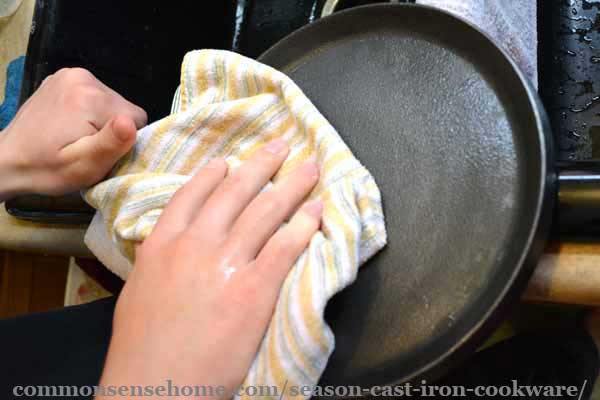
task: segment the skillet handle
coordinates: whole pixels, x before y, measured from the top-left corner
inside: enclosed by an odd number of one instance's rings
[[[583,235],[600,234],[600,162],[578,162],[559,167],[558,182],[558,206],[555,230],[562,234]]]

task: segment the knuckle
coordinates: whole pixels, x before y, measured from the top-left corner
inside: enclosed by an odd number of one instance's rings
[[[148,117],[146,112],[145,110],[141,108],[136,106],[137,108],[137,114],[140,121],[143,125],[146,125],[148,121]]]
[[[92,86],[84,84],[77,84],[72,86],[68,89],[64,95],[64,101],[67,106],[78,109],[86,108],[91,104],[97,103],[101,101],[102,93],[96,88]]]
[[[264,255],[261,259],[261,264],[268,266],[272,266],[282,262],[286,262],[290,257],[294,250],[297,246],[295,241],[292,237],[281,236],[276,238],[269,250],[268,254]]]
[[[70,73],[71,68],[60,68],[60,69],[56,71],[53,75],[54,76],[58,79],[65,79]]]
[[[95,78],[94,75],[89,71],[83,68],[76,67],[72,68],[62,68],[56,72],[56,76],[65,81],[70,82],[88,82],[96,79]]]
[[[132,119],[136,123],[136,127],[139,124],[146,125],[148,119],[146,111],[140,107],[134,104],[123,98],[118,94],[114,95],[111,95],[111,101],[112,105],[115,109],[119,109],[121,113]],[[142,126],[138,126],[139,129]]]
[[[233,174],[225,179],[222,184],[222,189],[224,193],[234,195],[242,194],[246,191],[247,183],[240,174]]]
[[[50,82],[54,81],[55,74],[51,74],[45,77],[40,85],[40,87],[49,83]]]
[[[94,75],[88,70],[83,68],[77,67],[73,68],[71,68],[71,73],[73,74],[80,79],[90,79],[94,78]]]
[[[168,204],[167,203],[167,208],[173,207],[177,207],[182,204],[186,204],[187,200],[193,200],[194,198],[195,192],[197,189],[193,183],[197,183],[192,180],[190,180],[183,184],[178,188],[174,191]]]
[[[75,87],[72,87],[64,94],[63,99],[64,103],[69,107],[75,108],[79,108],[83,105],[79,90]]]
[[[275,212],[279,212],[287,210],[287,205],[285,199],[277,193],[272,191],[269,191],[264,194],[261,200],[261,206],[264,210],[266,215],[267,216]]]

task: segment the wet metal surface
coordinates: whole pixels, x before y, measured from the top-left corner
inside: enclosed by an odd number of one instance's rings
[[[600,0],[549,0],[540,2],[541,54],[540,62],[541,74],[540,90],[549,114],[556,139],[558,154],[558,158],[563,161],[586,160],[599,157],[600,139],[595,133],[600,125]]]
[[[469,337],[521,268],[518,260],[527,248],[526,239],[535,223],[544,159],[542,140],[524,85],[496,48],[468,27],[440,13],[407,6],[382,6],[333,14],[331,25],[318,22],[293,35],[263,55],[260,59],[288,73],[336,128],[360,161],[368,167],[382,191],[389,245],[360,271],[358,281],[329,304],[326,315],[336,334],[336,347],[322,384],[387,384],[405,379],[420,370],[426,369]],[[419,23],[426,18],[431,24]]]

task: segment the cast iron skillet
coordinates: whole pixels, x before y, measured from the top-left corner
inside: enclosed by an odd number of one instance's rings
[[[507,306],[519,297],[537,260],[550,223],[556,186],[551,147],[551,134],[541,102],[518,68],[487,36],[469,24],[442,11],[421,6],[384,4],[361,7],[334,14],[292,33],[261,56],[260,60],[290,75],[339,132],[355,154],[370,170],[382,191],[389,239],[388,247],[361,269],[357,282],[330,302],[326,315],[335,333],[336,347],[320,384],[357,385],[368,386],[399,383],[417,378],[433,378],[474,350],[499,322]]]

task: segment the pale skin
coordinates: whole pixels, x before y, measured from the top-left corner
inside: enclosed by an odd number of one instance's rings
[[[114,318],[113,333],[100,385],[164,385],[167,379],[178,385],[224,386],[225,394],[214,398],[229,398],[233,390],[242,383],[270,320],[279,291],[286,275],[319,227],[322,211],[322,203],[304,201],[318,181],[319,173],[315,163],[306,163],[269,191],[258,193],[284,163],[289,150],[285,141],[274,141],[261,149],[235,172],[229,173],[226,162],[217,158],[205,166],[176,194],[164,211],[151,235],[137,247],[135,266],[118,299]],[[147,113],[104,85],[88,72],[80,69],[65,69],[51,76],[21,109],[15,119],[0,136],[0,200],[23,193],[61,194],[88,187],[102,179],[135,142],[136,131],[147,123]]]

